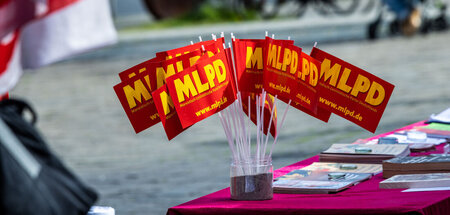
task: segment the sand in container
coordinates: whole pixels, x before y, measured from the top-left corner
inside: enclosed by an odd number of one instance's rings
[[[257,159],[254,157],[247,161],[242,161],[232,162],[230,170],[231,182],[230,186],[231,198],[233,200],[268,200],[273,198],[273,190],[272,186],[273,176],[273,168],[272,163],[270,157],[267,156],[262,159]]]

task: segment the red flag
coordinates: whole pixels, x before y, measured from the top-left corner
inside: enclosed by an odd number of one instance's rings
[[[251,110],[256,110],[256,95],[261,96],[263,84],[263,77],[265,54],[266,52],[264,39],[236,39],[232,41],[238,89],[244,95],[243,100],[248,101],[248,95],[252,95],[251,104],[252,105]],[[271,106],[265,105],[264,108],[264,130],[267,135],[268,123],[270,120]],[[276,116],[274,116],[271,127],[271,133],[273,136],[276,132]],[[293,40],[275,40],[288,44],[293,44]],[[265,104],[272,103],[268,96],[266,96]],[[256,123],[256,115],[252,114],[251,118],[254,123]],[[245,113],[248,114],[248,110],[243,109]]]
[[[169,59],[175,57],[192,52],[196,50],[202,50],[202,46],[206,48],[208,46],[212,44],[215,44],[217,49],[221,51],[223,50],[224,38],[222,37],[223,38],[219,38],[216,40],[211,40],[199,42],[194,44],[174,49],[156,53],[157,58]]]
[[[43,16],[36,19],[28,25],[23,28],[21,39],[22,50],[27,50],[22,53],[22,63],[25,68],[34,68],[53,63],[74,55],[78,54],[100,47],[113,44],[117,41],[117,35],[111,15],[109,0],[48,0],[38,2],[48,2],[47,6],[41,5],[37,11],[47,11]]]
[[[266,51],[264,74],[264,83],[263,83],[265,90],[273,95],[278,95],[279,99],[287,103],[291,100],[295,100],[298,95],[309,89],[300,83],[296,77],[300,67],[301,57],[301,48],[295,46],[282,41],[276,41],[266,36],[266,43],[265,47]],[[304,107],[314,112],[314,108],[310,103],[302,102],[298,102],[301,104],[305,103]],[[313,92],[310,96],[316,96]]]
[[[195,51],[176,57],[160,62],[160,67],[154,67],[150,70],[156,78],[157,86],[161,86],[157,90],[152,93],[155,103],[157,109],[167,136],[169,140],[170,140],[190,127],[183,128],[179,119],[179,115],[174,107],[173,101],[168,92],[166,83],[166,79],[173,75],[183,71],[184,69],[195,65],[197,61],[203,58],[207,59],[209,57],[205,53],[206,51],[195,50]]]
[[[322,62],[318,78],[318,86],[322,88],[319,98],[319,106],[340,116],[374,133],[376,129],[395,86],[378,77],[336,57],[317,48],[313,48],[310,56]]]
[[[136,133],[138,133],[160,122],[160,118],[152,97],[151,93],[154,88],[155,84],[150,82],[154,82],[155,78],[151,76],[148,72],[143,72],[114,86],[114,89],[123,108],[126,113],[128,118],[134,129]]]
[[[4,37],[20,28],[30,21],[34,19],[38,16],[37,7],[38,4],[42,4],[37,1],[33,0],[4,0],[0,2],[0,39],[4,38]]]
[[[250,117],[251,121],[255,124],[257,123],[256,114],[256,95],[261,95],[261,91],[258,93],[260,94],[241,91],[241,96],[243,105],[243,109],[244,113],[248,116],[248,102],[250,99],[250,108],[251,108],[250,112],[252,113]],[[263,131],[267,136],[267,132],[270,120],[270,117],[274,101],[274,97],[268,94],[267,94],[265,98],[264,107],[263,111],[264,117]],[[272,120],[270,132],[273,136],[275,136],[277,129],[276,130],[277,119],[276,110],[275,112]],[[231,64],[232,60],[230,47],[229,49],[225,49],[225,51],[227,55],[228,60],[230,63],[230,67],[231,69],[233,65]],[[236,81],[235,77],[237,77],[233,74],[233,85],[236,86],[237,79]]]
[[[317,86],[318,72],[319,67],[320,69],[320,62],[303,52],[301,54],[301,63],[299,62],[299,70],[297,74],[297,79],[298,85],[301,88],[296,95],[291,105],[297,109],[302,111],[327,123],[332,113],[318,106],[318,99],[322,88]],[[310,108],[305,108],[305,105],[309,105],[307,101],[310,101],[310,105],[316,108],[311,111]],[[316,96],[311,96],[312,93]]]
[[[154,119],[156,112],[163,123],[168,138],[171,139],[183,131],[184,130],[177,127],[177,122],[178,116],[175,110],[171,112],[170,117],[166,117],[166,114],[160,115],[161,111],[158,112],[158,104],[160,109],[169,107],[172,105],[170,97],[162,100],[160,94],[165,91],[163,87],[165,83],[166,78],[171,76],[181,71],[185,68],[189,67],[195,64],[202,55],[202,51],[198,50],[167,60],[161,60],[157,57],[144,62],[119,73],[121,80],[123,81],[120,86],[115,87],[116,93],[121,101],[122,105],[126,111],[132,125],[139,128],[137,133],[157,123]],[[132,112],[128,113],[126,109],[132,106],[126,106],[134,96],[138,98],[143,97],[145,101],[142,105],[146,105],[145,108],[139,109],[138,113]],[[141,83],[145,83],[151,95],[157,88],[161,88],[157,93],[157,97],[149,97],[146,91],[142,89]],[[144,115],[142,111],[149,111],[147,116],[141,117],[134,117]],[[121,88],[127,87],[123,95],[120,88]],[[136,81],[134,82],[129,82],[130,78]],[[140,77],[137,81],[134,77]],[[169,119],[166,124],[166,118]],[[130,85],[134,83],[135,86]],[[137,106],[136,109],[141,107]],[[133,88],[138,87],[138,89]]]
[[[237,93],[237,86],[236,88],[237,80],[235,75],[235,71],[233,65],[232,52],[231,48],[226,48],[224,50],[228,64],[229,69],[230,67],[231,72],[230,72],[231,77],[231,81],[232,87]]]
[[[331,115],[331,112],[318,108],[317,105],[318,96],[319,92],[313,81],[315,78],[313,71],[317,71],[317,66],[320,66],[320,62],[303,53],[299,47],[282,41],[277,41],[267,37],[266,40],[266,48],[267,52],[264,75],[264,88],[270,93],[279,97],[283,101],[287,103],[292,99],[291,106],[323,121],[327,123]]]
[[[0,96],[6,93],[15,86],[19,79],[22,73],[22,69],[20,61],[21,49],[16,47],[20,47],[20,35],[18,31],[12,33],[0,40]]]
[[[109,0],[5,0],[0,2],[0,94],[7,92],[17,83],[22,73],[22,68],[34,68],[49,64],[83,52],[89,50],[114,43],[117,39],[116,32],[111,17],[109,4]]]
[[[236,39],[232,41],[235,66],[239,92],[243,92],[254,93],[260,94],[262,90],[263,84],[263,60],[264,48],[265,40],[259,39]]]
[[[172,76],[166,79],[169,93],[173,101],[181,122],[184,128],[192,125],[222,110],[232,103],[236,98],[236,92],[231,83],[233,80],[225,52],[221,52],[206,60],[198,61],[196,65]]]
[[[161,120],[165,131],[168,138],[170,140],[177,136],[177,135],[181,133],[189,127],[184,129],[182,126],[172,100],[168,93],[166,84],[164,85],[153,92],[152,91],[152,95],[154,99],[155,105],[159,114]]]

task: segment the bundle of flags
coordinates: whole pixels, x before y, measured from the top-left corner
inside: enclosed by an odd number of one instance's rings
[[[19,80],[23,69],[36,68],[56,62],[76,54],[96,48],[117,42],[117,34],[113,24],[108,0],[0,0],[0,98],[13,88]]]
[[[267,37],[263,39],[238,39],[233,36],[231,44],[227,49],[223,35],[220,39],[213,36],[213,40],[203,41],[175,49],[156,53],[155,57],[119,73],[121,81],[114,89],[125,112],[136,133],[143,131],[161,121],[169,140],[173,138],[196,123],[223,110],[237,99],[241,99],[242,111],[250,115],[251,121],[256,122],[256,98],[264,99],[263,127],[270,128],[270,132],[274,137],[277,133],[276,122],[276,113],[272,119],[271,114],[275,97],[297,109],[325,122],[329,120],[332,112],[372,132],[375,131],[394,88],[393,85],[365,71],[318,48],[314,47],[309,55],[303,52],[302,48],[295,46],[293,40],[280,40]],[[267,133],[269,129],[263,129]]]

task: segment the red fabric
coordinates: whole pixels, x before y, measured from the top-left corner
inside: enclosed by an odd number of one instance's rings
[[[28,22],[35,18],[35,7],[36,3],[31,0],[6,0],[0,2],[0,39],[2,38],[11,32],[16,30],[24,25]]]
[[[20,36],[19,32],[17,32],[19,31],[15,32],[12,39],[7,43],[3,44],[0,40],[0,77],[7,70],[9,65],[7,64],[10,62],[14,52],[15,47],[17,43],[17,41]]]
[[[217,215],[234,214],[232,215],[242,214],[249,215],[256,214],[260,215],[269,214],[275,214],[279,215],[288,214],[403,214],[413,212],[420,214],[450,214],[450,191],[414,192],[400,192],[404,189],[378,189],[379,182],[383,180],[381,173],[371,179],[336,194],[280,194],[274,193],[272,200],[260,201],[234,201],[230,199],[230,193],[229,188],[224,189],[169,209],[167,215],[188,215],[192,214],[201,215],[212,214]],[[310,158],[288,166],[279,169],[274,172],[274,177],[278,177],[287,173],[292,170],[306,166],[314,162],[319,161],[319,156],[315,156]],[[404,130],[424,123],[420,122],[394,131]],[[389,132],[378,136],[383,136],[392,132]]]
[[[43,14],[41,14],[41,17],[38,17],[37,10],[37,2],[33,0],[5,0],[0,2],[0,17],[2,17],[0,20],[0,38],[1,38],[11,32],[22,27],[34,19],[40,18],[51,13],[63,8],[78,1],[79,0],[49,0],[47,4],[48,10]]]
[[[9,98],[9,93],[7,93],[3,95],[0,95],[0,101],[5,100]]]

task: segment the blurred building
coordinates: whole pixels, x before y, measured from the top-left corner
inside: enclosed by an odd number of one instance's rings
[[[153,20],[153,18],[146,8],[143,0],[110,0],[111,4],[111,8],[114,20],[115,26],[119,29],[125,27],[142,24],[143,23],[148,22]]]

